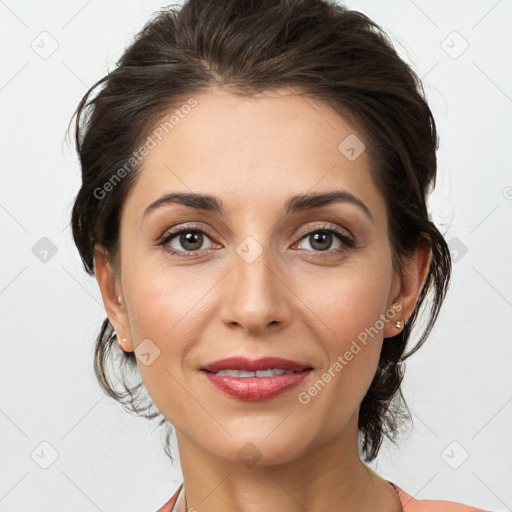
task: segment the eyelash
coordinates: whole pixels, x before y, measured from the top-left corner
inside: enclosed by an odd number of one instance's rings
[[[299,241],[305,238],[309,235],[320,232],[333,234],[339,238],[343,245],[338,248],[333,250],[319,251],[307,251],[317,253],[320,258],[324,254],[331,255],[336,255],[355,247],[355,242],[351,238],[334,226],[329,227],[325,225],[315,227],[299,234]],[[157,243],[158,246],[163,246],[168,253],[182,257],[189,257],[194,256],[203,251],[210,251],[213,249],[197,250],[175,250],[166,246],[172,239],[184,232],[197,232],[206,235],[211,239],[213,238],[208,231],[194,225],[186,225],[165,234]]]

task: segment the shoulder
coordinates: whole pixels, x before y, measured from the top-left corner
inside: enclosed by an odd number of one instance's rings
[[[389,482],[399,496],[404,512],[488,512],[483,509],[465,504],[446,500],[416,499],[412,496],[393,483]]]
[[[183,487],[183,482],[178,488],[170,499],[156,511],[159,512],[172,512],[172,511],[177,500],[177,499],[182,487]]]

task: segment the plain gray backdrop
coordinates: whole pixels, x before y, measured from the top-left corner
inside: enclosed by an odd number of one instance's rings
[[[164,456],[156,423],[131,416],[102,394],[93,374],[93,343],[105,314],[97,282],[83,271],[69,228],[71,204],[81,182],[77,157],[63,139],[68,121],[86,89],[113,67],[116,60],[151,14],[167,4],[151,0],[45,2],[0,0],[1,65],[0,70],[1,147],[0,218],[1,234],[0,309],[2,334],[0,360],[0,512],[31,510],[41,512],[154,511],[170,497],[181,481],[181,470]],[[512,119],[512,1],[360,0],[345,4],[368,15],[387,31],[400,54],[420,75],[440,132],[438,184],[428,203],[433,218],[448,240],[454,260],[453,277],[448,296],[430,339],[408,363],[403,390],[413,415],[413,427],[396,448],[386,443],[372,468],[418,499],[449,499],[495,511],[512,510],[512,443],[510,434],[512,418],[512,267],[512,174],[511,169]]]

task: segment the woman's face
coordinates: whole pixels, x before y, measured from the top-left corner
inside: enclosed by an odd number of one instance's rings
[[[408,313],[390,308],[395,301],[413,308],[416,296],[401,295],[401,282],[392,269],[385,201],[374,185],[369,170],[370,162],[360,134],[324,104],[281,91],[245,98],[217,90],[194,96],[197,104],[172,127],[152,135],[156,144],[145,157],[140,177],[126,199],[121,219],[121,271],[115,286],[123,306],[108,312],[119,336],[129,337],[124,349],[135,350],[141,377],[155,405],[175,428],[179,439],[221,459],[239,463],[249,451],[263,463],[287,462],[335,438],[356,441],[358,408],[376,372],[383,339],[399,332],[394,323]],[[291,377],[227,379],[233,394],[220,390],[203,368],[210,363],[236,355],[250,359],[277,357],[295,361],[313,369]],[[222,212],[209,208],[214,202],[192,201],[190,205],[166,202],[144,211],[162,196],[175,193],[209,195],[222,206]],[[333,192],[357,199],[313,203],[303,198]],[[185,230],[162,245],[158,242],[172,230]],[[278,380],[296,383],[283,392]],[[282,391],[276,395],[268,394],[269,386]],[[334,229],[349,239],[339,238]]]

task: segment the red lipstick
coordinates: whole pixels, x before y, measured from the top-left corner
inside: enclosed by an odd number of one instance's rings
[[[232,357],[209,363],[201,368],[205,376],[215,388],[233,397],[246,401],[261,401],[273,398],[296,386],[308,376],[313,368],[309,365],[288,359],[273,357],[266,357],[258,359],[251,359],[244,357]]]

